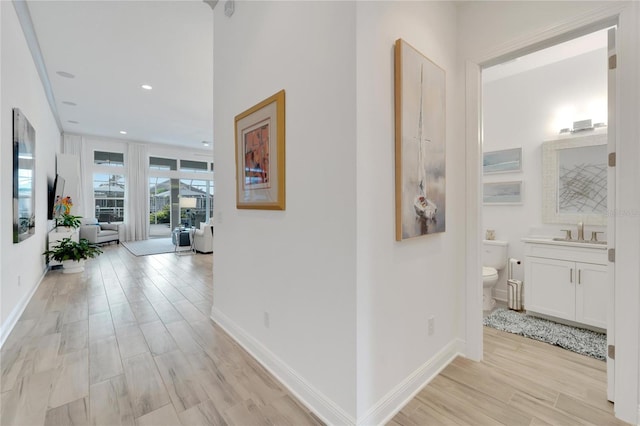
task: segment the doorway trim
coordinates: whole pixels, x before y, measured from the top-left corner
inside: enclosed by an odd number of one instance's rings
[[[616,92],[616,140],[618,164],[616,170],[617,200],[613,210],[616,220],[615,241],[617,250],[615,267],[615,314],[616,368],[615,375],[615,416],[636,425],[640,416],[638,387],[639,377],[640,279],[640,268],[637,261],[640,256],[640,195],[635,187],[640,178],[637,164],[640,159],[640,132],[637,118],[640,114],[640,90],[637,76],[640,71],[640,50],[638,46],[638,27],[640,23],[640,6],[635,2],[617,2],[599,7],[531,35],[513,40],[466,62],[465,79],[466,84],[465,103],[466,188],[466,237],[465,336],[467,357],[480,362],[483,353],[481,275],[482,212],[481,208],[482,178],[480,169],[482,149],[481,69],[614,25],[618,25],[618,76]]]

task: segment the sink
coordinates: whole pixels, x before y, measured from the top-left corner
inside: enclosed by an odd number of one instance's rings
[[[605,241],[600,241],[580,240],[576,240],[572,239],[570,240],[563,238],[556,237],[551,240],[556,241],[571,243],[590,244],[601,245],[605,245],[608,243]]]

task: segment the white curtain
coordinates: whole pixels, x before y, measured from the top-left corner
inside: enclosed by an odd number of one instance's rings
[[[83,140],[82,136],[65,134],[64,133],[62,143],[62,153],[72,155],[77,158],[79,175],[76,177],[78,186],[77,191],[78,195],[77,199],[73,199],[74,205],[73,213],[83,217],[87,216],[87,212],[91,212],[88,214],[93,217],[93,207],[89,205],[89,200],[90,198],[85,191],[86,187],[86,180],[85,176],[86,166],[85,162],[83,158],[84,153]],[[61,173],[59,169],[57,173]]]
[[[126,212],[125,217],[126,241],[133,241],[148,239],[149,233],[149,197],[148,193],[149,181],[148,173],[149,165],[148,145],[130,143],[128,147],[127,164],[127,175],[125,205]]]

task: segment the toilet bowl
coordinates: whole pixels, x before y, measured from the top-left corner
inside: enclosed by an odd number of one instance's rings
[[[496,303],[492,296],[492,290],[498,280],[499,276],[497,271],[495,268],[483,266],[483,310],[487,311],[493,309]]]
[[[484,240],[483,243],[483,303],[483,310],[487,311],[492,310],[496,303],[491,291],[499,279],[499,271],[505,268],[507,264],[507,248],[508,244],[506,241],[492,240]]]

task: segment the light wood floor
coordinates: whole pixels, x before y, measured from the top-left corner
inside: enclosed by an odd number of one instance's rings
[[[82,274],[64,275],[55,270],[48,273],[0,352],[1,380],[0,425],[182,425],[317,425],[322,423],[297,402],[290,394],[208,318],[212,303],[212,255],[176,255],[172,253],[134,258],[124,247],[113,245],[104,248],[104,254],[87,263],[87,270]]]
[[[388,425],[394,426],[437,425],[536,425],[626,425],[613,416],[613,405],[606,400],[606,366],[604,362],[570,352],[544,343],[485,327],[484,332],[484,360],[478,363],[459,357],[453,362],[398,413]]]

